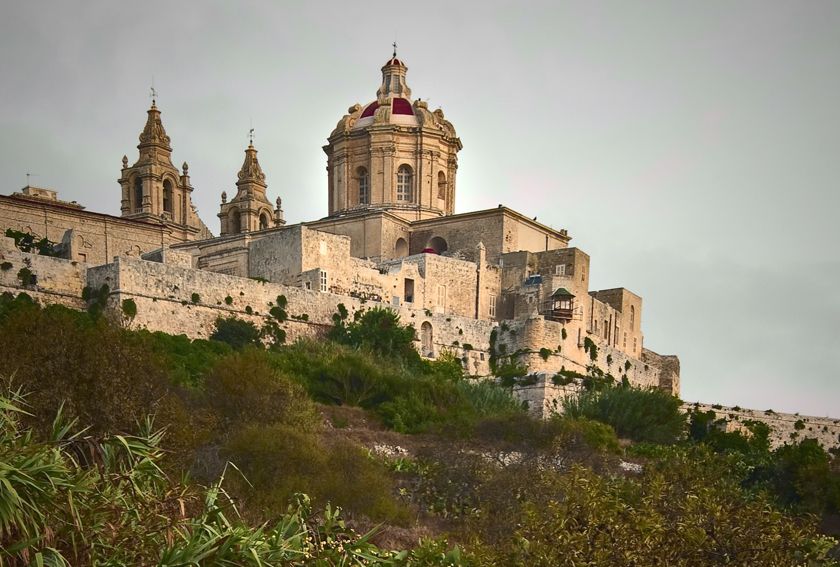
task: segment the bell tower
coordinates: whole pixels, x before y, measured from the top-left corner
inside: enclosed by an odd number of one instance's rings
[[[381,69],[382,77],[376,99],[364,106],[357,104],[349,108],[329,137],[324,150],[327,155],[329,217],[367,211],[386,210],[407,220],[418,220],[454,214],[457,153],[463,148],[453,126],[445,118],[442,110],[429,111],[427,102],[411,99],[412,93],[406,82],[407,65],[394,53]]]
[[[237,192],[233,199],[228,203],[226,191],[222,193],[222,199],[219,215],[222,235],[235,234],[263,230],[285,224],[280,198],[277,199],[277,208],[273,209],[271,204],[266,195],[267,185],[265,181],[266,177],[262,170],[257,158],[257,153],[252,140],[245,152],[245,158],[236,182]]]
[[[172,236],[175,241],[192,240],[211,236],[208,229],[198,217],[191,200],[192,187],[190,182],[188,165],[185,161],[180,172],[172,163],[170,139],[166,133],[161,120],[161,114],[153,98],[144,128],[139,137],[139,158],[130,168],[127,156],[123,156],[121,176],[119,180],[122,189],[121,216],[149,222],[164,223],[172,229]]]

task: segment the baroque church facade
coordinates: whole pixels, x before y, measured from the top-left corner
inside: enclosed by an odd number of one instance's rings
[[[100,281],[108,284],[114,306],[127,296],[147,305],[131,324],[198,337],[209,335],[216,317],[231,315],[261,321],[270,309],[272,296],[298,297],[308,316],[285,322],[289,338],[317,334],[329,325],[338,303],[357,310],[380,304],[395,310],[417,330],[417,347],[423,356],[434,357],[444,351],[457,352],[470,374],[487,375],[502,349],[543,377],[530,394],[537,404],[548,404],[549,377],[560,371],[599,372],[634,383],[679,392],[679,362],[676,357],[659,355],[645,347],[642,330],[642,298],[626,289],[589,290],[589,254],[572,246],[566,229],[554,229],[503,205],[487,210],[457,213],[455,207],[460,139],[441,109],[430,111],[426,102],[412,98],[405,62],[394,55],[381,67],[381,81],[374,101],[350,106],[326,140],[328,212],[322,219],[287,225],[280,198],[270,200],[267,180],[252,142],[247,148],[230,197],[223,191],[219,206],[219,236],[213,236],[194,208],[188,165],[173,166],[171,144],[154,100],[139,139],[137,161],[122,158],[120,217],[89,211],[77,203],[59,200],[55,191],[28,186],[19,192],[0,197],[0,228],[54,241],[54,258],[36,258],[16,250],[10,239],[0,238],[0,255],[35,264],[47,262],[33,292],[45,301],[71,302],[76,276],[87,288]],[[189,306],[190,316],[183,316],[175,307],[190,284],[204,300]],[[26,288],[7,270],[0,273],[0,291]],[[70,263],[68,282],[54,275],[61,271],[55,262]],[[224,291],[241,288],[239,297]]]

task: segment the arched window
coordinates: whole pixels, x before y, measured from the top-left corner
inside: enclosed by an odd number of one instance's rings
[[[134,208],[136,212],[142,212],[143,191],[143,187],[142,180],[139,176],[135,178],[134,193]]]
[[[431,249],[437,254],[441,254],[448,250],[448,244],[445,239],[439,236],[436,236],[429,240],[426,249]]]
[[[630,308],[630,325],[631,331],[634,327],[635,319],[635,307],[631,305]]]
[[[173,213],[173,192],[172,183],[170,179],[165,179],[163,186],[163,210],[166,212]]]
[[[241,225],[240,214],[237,208],[233,208],[229,214],[228,225],[228,232],[231,234],[238,234],[241,230]]]
[[[370,198],[369,175],[367,169],[363,167],[359,167],[357,170],[358,184],[358,203],[361,205],[365,205],[370,203]]]
[[[397,192],[396,196],[398,202],[413,202],[413,197],[412,186],[413,176],[411,167],[405,164],[404,164],[399,167],[397,174]]]
[[[446,190],[447,188],[446,177],[443,171],[439,171],[438,176],[438,199],[446,199]]]
[[[409,250],[407,241],[401,237],[396,240],[395,246],[395,257],[400,258],[404,257],[408,255],[408,250]]]
[[[421,343],[422,355],[428,357],[434,356],[433,337],[433,330],[431,324],[427,321],[421,325]]]
[[[260,215],[259,220],[259,229],[262,230],[269,228],[269,218],[266,212],[262,212]]]

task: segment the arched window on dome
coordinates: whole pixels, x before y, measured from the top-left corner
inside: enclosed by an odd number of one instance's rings
[[[260,214],[259,221],[259,229],[261,230],[265,230],[269,228],[269,218],[268,214],[264,211]]]
[[[142,212],[143,190],[142,178],[136,176],[134,184],[134,208],[136,212]]]
[[[359,167],[356,172],[358,180],[358,203],[361,205],[366,205],[370,203],[370,190],[369,175],[367,169],[363,167]]]
[[[405,164],[404,164],[399,167],[397,174],[397,186],[396,197],[398,202],[413,202],[413,194],[412,187],[413,175],[411,167]]]
[[[163,208],[164,212],[173,213],[173,188],[171,179],[165,179],[163,186]]]
[[[446,176],[443,171],[438,171],[438,199],[446,199],[446,191],[447,187]]]

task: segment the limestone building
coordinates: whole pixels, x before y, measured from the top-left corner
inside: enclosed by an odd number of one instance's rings
[[[381,81],[374,101],[351,106],[328,137],[326,146],[328,210],[325,218],[286,225],[279,197],[272,206],[267,180],[252,142],[247,148],[231,199],[223,192],[219,208],[219,237],[213,237],[192,206],[187,163],[178,171],[171,162],[172,149],[154,101],[140,137],[139,157],[131,167],[124,156],[120,179],[121,217],[89,212],[77,204],[60,201],[55,192],[31,187],[0,199],[0,227],[54,240],[56,260],[18,252],[9,239],[0,238],[0,259],[13,267],[0,272],[0,290],[25,290],[43,300],[80,306],[83,287],[109,286],[113,306],[130,297],[138,304],[138,314],[130,324],[197,337],[208,337],[218,316],[239,316],[261,325],[279,296],[286,297],[295,316],[282,324],[288,338],[320,334],[330,323],[339,303],[352,311],[379,305],[394,309],[417,330],[417,348],[423,356],[434,357],[445,351],[457,353],[470,374],[489,375],[492,361],[508,352],[534,372],[550,375],[563,370],[584,373],[598,372],[634,383],[679,393],[679,360],[647,350],[642,329],[642,297],[626,289],[589,290],[590,256],[570,244],[571,236],[505,206],[459,214],[455,209],[457,156],[463,144],[441,109],[431,111],[423,100],[413,99],[407,80],[408,66],[394,54],[381,68]],[[37,283],[17,281],[14,266],[23,261],[38,275]],[[530,394],[535,404],[547,409],[549,385],[544,382]]]

